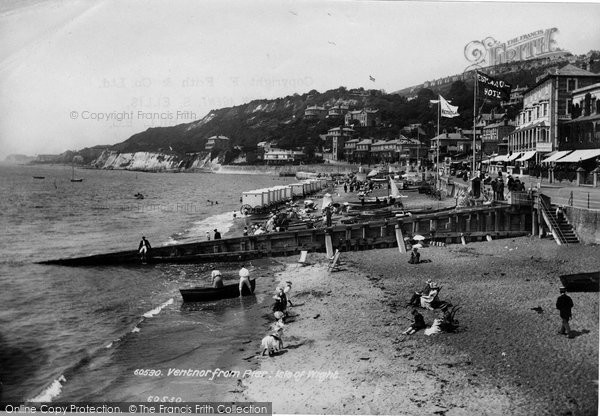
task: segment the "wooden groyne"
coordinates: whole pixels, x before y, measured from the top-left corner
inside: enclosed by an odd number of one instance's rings
[[[268,256],[284,256],[296,254],[303,250],[325,252],[327,236],[331,238],[332,248],[344,251],[394,247],[401,241],[401,249],[404,249],[404,237],[420,234],[433,241],[451,243],[477,241],[492,238],[503,238],[527,235],[531,233],[534,220],[531,206],[523,205],[492,205],[457,209],[444,212],[426,213],[397,219],[383,220],[347,225],[342,224],[327,228],[311,229],[264,234],[157,247],[151,250],[150,263],[194,263],[239,261]],[[45,261],[39,263],[70,266],[133,265],[140,263],[139,253],[135,250]]]

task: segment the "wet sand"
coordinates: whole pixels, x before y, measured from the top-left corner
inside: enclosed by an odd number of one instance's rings
[[[237,400],[272,401],[275,413],[333,414],[552,415],[596,415],[598,407],[598,293],[570,293],[575,304],[571,326],[576,338],[571,339],[558,335],[560,320],[555,304],[560,284],[559,274],[600,270],[600,248],[596,246],[559,247],[552,239],[521,238],[422,249],[422,258],[432,262],[416,265],[407,264],[408,254],[399,254],[398,248],[342,253],[342,271],[328,272],[324,253],[309,253],[309,266],[298,265],[296,257],[278,258],[287,268],[275,275],[276,280],[293,280],[291,319],[284,332],[284,350],[275,357],[260,357],[260,337],[255,340],[256,356],[247,359],[247,365],[265,371],[264,377],[244,377]],[[428,277],[443,286],[439,297],[462,307],[456,316],[460,324],[459,333],[426,336],[420,331],[410,337],[401,334],[411,323],[411,309],[404,306],[414,290],[420,289]],[[431,323],[439,312],[421,310],[427,323]]]

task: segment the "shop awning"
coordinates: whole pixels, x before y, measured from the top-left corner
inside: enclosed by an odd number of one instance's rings
[[[507,156],[507,160],[505,161],[509,162],[513,161],[519,157],[522,153],[518,152],[520,153],[514,153],[511,155]]]
[[[503,162],[507,161],[508,155],[498,155],[491,159],[491,162]]]
[[[530,151],[526,152],[519,158],[514,161],[518,162],[523,162],[528,160],[535,156],[536,152],[537,151]]]
[[[573,163],[582,161],[594,158],[600,156],[600,149],[585,149],[581,150],[575,150],[570,154],[556,161],[558,163]]]
[[[541,161],[541,163],[554,162],[570,153],[572,151],[557,151],[557,152],[553,154],[549,157]]]

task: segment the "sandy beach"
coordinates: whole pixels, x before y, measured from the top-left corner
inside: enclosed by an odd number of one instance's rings
[[[342,253],[343,264],[340,271],[328,272],[325,253],[309,253],[309,266],[298,265],[295,257],[277,258],[286,268],[275,275],[276,280],[293,280],[291,316],[284,333],[284,350],[275,357],[259,357],[260,338],[256,340],[257,355],[247,360],[252,367],[265,371],[266,377],[244,377],[239,400],[272,401],[275,413],[337,414],[544,415],[597,415],[598,401],[598,293],[570,293],[575,304],[572,321],[573,339],[558,335],[560,320],[555,306],[561,274],[600,270],[600,249],[596,246],[559,247],[552,239],[522,238],[422,249],[422,258],[432,262],[417,265],[407,264],[408,255],[399,253],[398,248]],[[413,291],[420,289],[428,277],[442,285],[440,298],[461,306],[456,318],[460,321],[459,332],[425,336],[422,330],[411,336],[401,335],[411,322],[411,309],[404,306]],[[421,310],[428,325],[440,312]]]

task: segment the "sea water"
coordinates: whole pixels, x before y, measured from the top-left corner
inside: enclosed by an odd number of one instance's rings
[[[210,284],[210,265],[172,265],[72,267],[41,265],[37,261],[138,248],[142,234],[154,245],[205,240],[207,231],[218,229],[223,234],[237,221],[245,221],[239,214],[242,191],[290,183],[295,179],[256,175],[233,175],[86,170],[75,170],[82,182],[71,182],[71,168],[66,166],[26,166],[0,165],[0,376],[2,401],[78,401],[217,400],[232,386],[227,377],[179,377],[175,370],[243,370],[249,366],[242,358],[255,353],[264,334],[273,281],[272,269],[266,260],[252,262],[251,272],[258,277],[257,296],[189,306],[182,303],[178,288]],[[218,265],[227,277],[236,280],[237,264]],[[144,199],[135,199],[137,193],[144,194]]]

